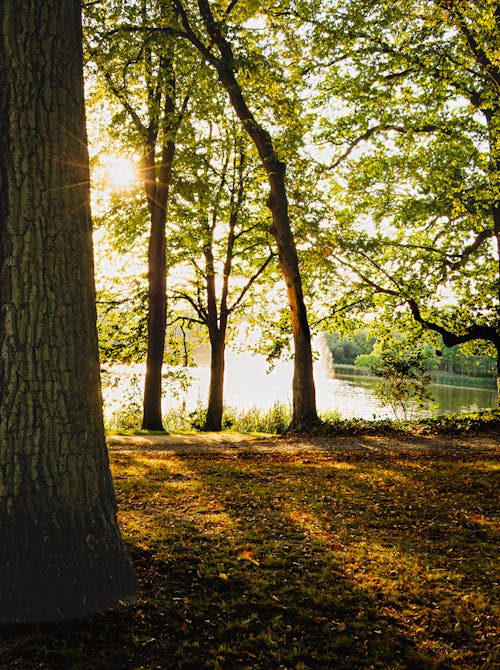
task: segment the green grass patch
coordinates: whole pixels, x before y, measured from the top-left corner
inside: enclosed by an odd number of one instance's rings
[[[500,409],[492,409],[472,413],[450,414],[438,414],[434,416],[410,421],[406,420],[392,419],[369,420],[357,418],[343,419],[332,415],[324,417],[323,425],[319,426],[315,432],[317,434],[332,435],[379,434],[399,432],[408,434],[435,435],[455,435],[487,433],[500,433]]]
[[[498,492],[500,464],[491,455],[468,452],[392,455],[349,453],[203,453],[178,455],[168,452],[114,452],[112,464],[119,505],[119,519],[142,585],[142,600],[126,612],[105,614],[83,623],[42,627],[1,637],[0,667],[109,670],[118,669],[151,670],[161,668],[206,669],[410,669],[473,670],[496,667],[495,650],[498,616]]]
[[[495,378],[491,377],[472,377],[463,375],[449,374],[438,371],[432,371],[433,383],[444,385],[455,386],[465,388],[477,388],[489,390],[496,390],[497,387]]]

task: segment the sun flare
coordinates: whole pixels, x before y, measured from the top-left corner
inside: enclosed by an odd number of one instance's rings
[[[122,189],[127,189],[131,187],[137,179],[137,170],[132,160],[123,157],[109,156],[106,161],[106,180],[111,188],[119,190]]]

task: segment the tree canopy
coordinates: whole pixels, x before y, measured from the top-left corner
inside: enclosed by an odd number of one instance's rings
[[[104,73],[103,82],[123,107],[114,118],[123,143],[138,147],[151,129],[161,131],[159,85],[149,85],[137,71],[161,75],[171,95],[175,89],[177,105],[162,133],[171,139],[175,133],[176,159],[169,182],[170,204],[166,253],[174,299],[169,306],[171,320],[191,318],[205,322],[210,290],[197,284],[195,278],[207,278],[210,220],[220,199],[225,150],[209,140],[218,157],[207,159],[209,128],[226,127],[231,114],[238,119],[247,137],[245,151],[254,176],[245,185],[245,202],[239,205],[239,218],[257,216],[261,229],[237,263],[243,287],[265,262],[270,248],[277,256],[289,310],[288,322],[277,314],[267,332],[278,337],[268,351],[281,352],[289,332],[293,333],[297,424],[316,417],[309,332],[339,325],[344,332],[368,321],[381,324],[388,333],[398,329],[423,333],[438,346],[465,345],[500,357],[499,83],[499,7],[495,0],[479,4],[466,0],[405,0],[400,3],[345,0],[257,3],[246,0],[225,3],[171,0],[165,2],[103,3],[89,7],[89,57]],[[175,274],[188,257],[194,270],[191,290],[175,286]],[[154,175],[159,180],[166,163],[159,153]],[[215,320],[221,328],[221,304]],[[202,258],[194,263],[196,247]],[[266,281],[277,283],[272,272]]]
[[[499,63],[497,46],[500,28],[498,3],[436,2],[388,3],[339,3],[339,10],[323,21],[321,35],[324,58],[316,67],[327,71],[318,88],[318,102],[342,110],[318,124],[318,137],[332,146],[332,158],[325,168],[331,172],[331,228],[327,231],[332,257],[352,275],[352,284],[371,298],[371,304],[389,303],[391,311],[405,305],[418,324],[440,335],[447,346],[478,341],[500,350],[499,195],[498,169],[499,163]]]

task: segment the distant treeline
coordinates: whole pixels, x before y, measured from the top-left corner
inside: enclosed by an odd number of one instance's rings
[[[466,376],[474,378],[494,378],[496,373],[496,360],[494,356],[482,355],[468,355],[463,352],[459,345],[450,348],[443,345],[440,349],[436,349],[430,345],[424,345],[425,352],[429,362],[429,369],[439,373]],[[363,330],[341,338],[339,333],[325,333],[324,337],[331,354],[334,365],[355,365],[359,367],[370,368],[375,365],[381,352],[375,337],[368,337],[367,330]]]

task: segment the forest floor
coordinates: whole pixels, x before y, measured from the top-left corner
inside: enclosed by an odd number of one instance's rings
[[[0,669],[103,670],[208,669],[325,670],[472,670],[500,668],[499,621],[499,510],[500,438],[494,433],[428,436],[396,432],[347,436],[286,437],[219,434],[156,436],[110,436],[108,443],[119,507],[119,520],[141,584],[141,596],[134,606],[79,622],[0,630]]]
[[[343,435],[276,435],[222,432],[183,434],[149,435],[110,435],[107,441],[111,451],[137,450],[160,451],[167,451],[178,454],[197,452],[206,453],[243,453],[263,454],[317,452],[332,453],[348,451],[385,454],[393,454],[433,452],[444,453],[457,450],[479,452],[484,450],[498,453],[500,449],[500,435],[493,430],[474,435],[459,433],[439,435],[412,433],[408,431],[389,431],[384,433]]]

